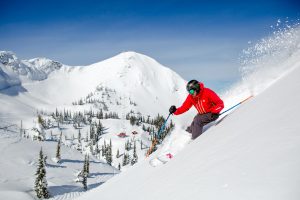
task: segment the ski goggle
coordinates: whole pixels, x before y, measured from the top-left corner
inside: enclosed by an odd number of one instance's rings
[[[195,90],[194,89],[190,89],[189,92],[189,94],[193,95],[195,92]]]

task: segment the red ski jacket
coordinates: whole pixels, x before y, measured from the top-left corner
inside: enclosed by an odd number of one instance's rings
[[[210,113],[208,112],[214,113],[218,113],[224,108],[224,104],[223,102],[218,96],[215,92],[208,88],[205,88],[203,83],[199,82],[200,88],[200,93],[195,97],[194,97],[190,94],[189,94],[184,102],[181,107],[178,108],[174,114],[177,115],[181,114],[187,111],[194,105],[197,110],[199,114]]]

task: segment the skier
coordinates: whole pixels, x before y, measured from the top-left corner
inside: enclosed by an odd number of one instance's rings
[[[220,111],[224,108],[224,103],[215,92],[208,88],[205,88],[203,83],[199,82],[196,80],[192,80],[187,83],[186,88],[189,94],[183,104],[178,108],[174,105],[171,106],[169,110],[170,114],[179,115],[189,110],[193,104],[199,113],[194,117],[193,121],[186,131],[192,134],[192,139],[194,139],[201,135],[203,130],[203,126],[209,123],[218,119]]]

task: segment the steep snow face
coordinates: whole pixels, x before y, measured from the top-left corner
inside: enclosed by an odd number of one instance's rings
[[[4,66],[0,67],[4,70],[10,71],[10,73],[13,73],[18,76],[25,77],[30,80],[38,80],[38,81],[46,79],[50,73],[61,68],[62,64],[58,62],[54,61],[44,58],[39,58],[28,60],[29,61],[24,60],[20,60],[13,52],[5,51],[0,51],[0,62]]]

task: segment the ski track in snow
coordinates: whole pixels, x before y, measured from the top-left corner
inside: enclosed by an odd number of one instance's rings
[[[68,192],[61,195],[57,195],[49,199],[52,200],[69,200],[74,199],[89,191],[89,190],[99,186],[103,184],[105,182],[113,176],[111,175],[102,175],[100,176],[96,176],[97,181],[96,182],[95,187],[92,186],[92,188],[88,189],[87,191],[82,191],[82,187],[80,187],[73,189],[76,191],[72,192]],[[62,193],[65,191],[61,191]],[[90,178],[92,178],[91,176]],[[89,184],[88,187],[89,188]],[[91,184],[90,186],[91,187]],[[81,191],[78,191],[79,190]]]

